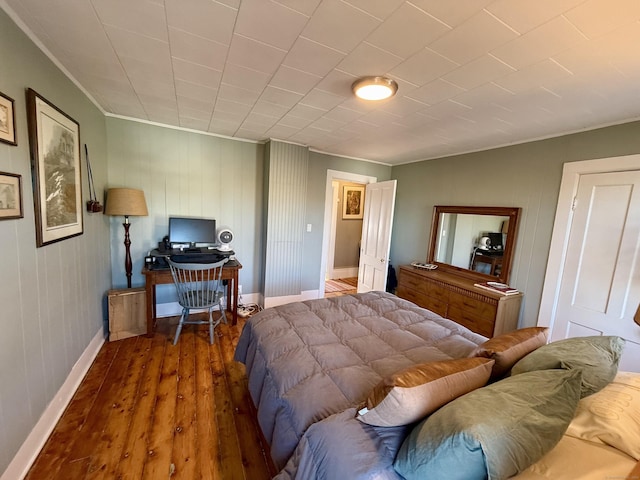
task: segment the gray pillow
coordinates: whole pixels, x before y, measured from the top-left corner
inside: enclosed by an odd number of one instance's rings
[[[532,372],[505,379],[462,396],[444,406],[416,426],[405,440],[398,453],[394,465],[395,470],[408,480],[427,478],[431,479],[464,480],[488,478],[492,480],[510,478],[537,461],[555,446],[561,438],[574,415],[580,397],[581,375],[580,370],[562,370],[558,369]]]
[[[532,371],[550,369],[580,369],[582,373],[582,398],[597,392],[610,383],[617,373],[619,361],[625,345],[625,340],[616,336],[590,336],[571,338],[550,343],[539,348],[526,356],[515,364],[511,371],[511,376]]]

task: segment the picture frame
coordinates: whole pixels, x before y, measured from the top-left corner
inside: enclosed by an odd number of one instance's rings
[[[0,220],[5,220],[23,218],[22,187],[22,175],[3,172],[0,172]]]
[[[17,146],[17,140],[15,128],[15,117],[14,100],[10,97],[0,92],[0,142],[6,143],[10,145]]]
[[[347,186],[349,185],[343,187],[342,206],[342,219],[363,219],[365,186]]]
[[[78,122],[33,90],[29,88],[26,93],[28,134],[29,138],[33,182],[36,231],[36,246],[40,247],[83,234],[83,220],[80,139],[80,128]]]

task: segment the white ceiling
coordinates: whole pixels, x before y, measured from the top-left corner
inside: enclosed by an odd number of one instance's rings
[[[627,0],[127,0],[0,0],[0,5],[13,19],[19,19],[106,113],[260,142],[272,138],[307,145],[319,151],[394,164],[473,151],[628,121],[640,117],[640,0]],[[375,105],[354,98],[349,87],[358,76],[386,74],[400,84],[397,96]]]

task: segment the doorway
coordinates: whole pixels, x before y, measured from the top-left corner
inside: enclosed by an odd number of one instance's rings
[[[550,327],[551,340],[580,336],[603,335],[617,335],[627,340],[620,366],[621,370],[640,371],[640,328],[633,320],[640,310],[640,284],[637,273],[640,265],[640,182],[640,154],[565,164],[547,267],[538,325]]]
[[[339,235],[338,216],[342,220],[342,208],[345,194],[344,187],[350,185],[363,187],[367,184],[376,182],[378,178],[369,176],[332,170],[328,170],[326,184],[324,222],[320,278],[319,299],[328,296],[336,296],[335,294],[355,293],[355,287],[351,288],[350,284],[357,280],[358,273],[358,267],[335,268],[336,248],[336,241],[341,242],[340,238],[354,238],[353,228],[357,223],[360,229],[357,235],[358,242],[361,236],[362,220],[344,218],[344,225],[343,237]],[[346,251],[344,257],[346,263],[350,257],[359,254],[355,251]],[[343,280],[339,286],[332,283],[338,279]],[[338,243],[338,251],[343,247],[342,243]],[[348,243],[354,243],[350,239]]]

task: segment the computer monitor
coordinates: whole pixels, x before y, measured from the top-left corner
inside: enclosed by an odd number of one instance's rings
[[[489,237],[490,241],[490,248],[493,250],[503,250],[503,233],[498,233],[490,232],[486,235]]]
[[[215,219],[192,218],[182,217],[169,217],[169,241],[172,245],[177,244],[188,244],[195,247],[199,244],[214,245],[216,242],[216,223]]]

